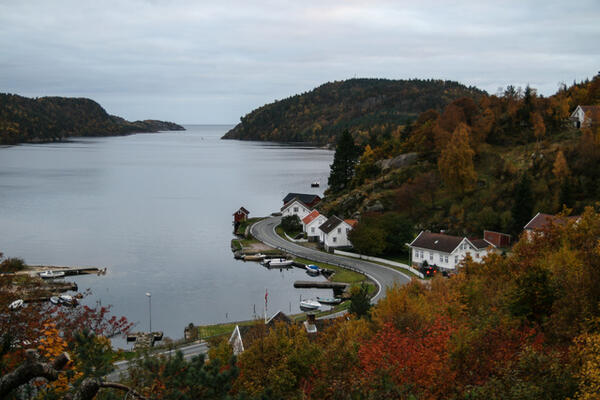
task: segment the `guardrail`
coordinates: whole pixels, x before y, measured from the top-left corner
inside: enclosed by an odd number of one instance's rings
[[[348,264],[335,262],[320,258],[320,260],[312,260],[317,262],[321,262],[356,272],[366,276],[369,279],[376,283],[378,288],[378,291],[374,297],[376,297],[382,289],[382,288],[379,282],[368,274],[361,270]],[[305,258],[305,256],[301,255],[290,250],[273,244],[266,241],[262,242],[266,244],[285,253],[301,258]],[[251,232],[254,237],[257,237],[252,232],[255,226],[259,221],[256,223],[251,225]]]
[[[418,276],[422,279],[425,279],[424,275],[419,271],[406,264],[396,262],[376,257],[368,256],[363,255],[339,250],[334,250],[334,254],[345,256],[353,257],[370,261],[378,262],[392,266],[394,266],[406,269],[412,273]]]

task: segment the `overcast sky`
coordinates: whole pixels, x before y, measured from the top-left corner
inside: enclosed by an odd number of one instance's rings
[[[549,0],[539,1],[399,1],[305,0],[297,1],[117,0],[113,1],[61,0],[0,0],[0,91],[30,96],[50,95],[88,97],[97,101],[109,112],[131,120],[153,118],[185,123],[237,123],[240,116],[263,104],[309,90],[325,82],[356,77],[375,77],[395,79],[422,78],[452,79],[495,93],[500,86],[529,84],[545,95],[554,94],[560,81],[568,83],[594,76],[600,69],[600,0],[560,1]]]

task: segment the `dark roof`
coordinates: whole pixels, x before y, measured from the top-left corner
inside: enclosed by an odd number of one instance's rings
[[[600,113],[600,105],[587,106],[583,106],[582,104],[581,108],[584,112],[585,114],[596,115],[599,113]]]
[[[320,196],[314,194],[292,193],[288,193],[288,195],[284,197],[283,201],[284,203],[285,204],[289,202],[293,199],[296,198],[304,203],[309,204],[321,200]]]
[[[434,233],[423,231],[413,241],[410,245],[411,247],[415,247],[438,251],[446,253],[451,253],[460,243],[465,238],[461,237],[448,235],[440,233]]]
[[[562,217],[543,213],[539,213],[530,220],[524,228],[526,230],[538,230],[548,226],[551,224],[561,225],[565,224],[569,220],[575,220],[579,218],[578,216]]]
[[[268,325],[272,327],[276,324],[274,323],[281,322],[288,324],[292,324],[292,320],[284,313],[281,311],[279,311],[271,317],[267,322],[267,326]]]
[[[334,215],[334,216],[330,217],[326,222],[319,226],[319,229],[325,233],[329,233],[344,221],[338,217]]]
[[[282,211],[289,207],[292,203],[297,202],[303,206],[307,209],[310,210],[310,207],[302,201],[297,198],[292,198],[290,201],[284,204],[280,211]]]
[[[470,243],[474,245],[476,249],[484,249],[490,246],[494,246],[492,244],[487,241],[483,239],[468,239]]]
[[[246,214],[246,215],[250,213],[250,212],[243,207],[239,207],[241,208],[235,213],[239,213],[240,212]]]

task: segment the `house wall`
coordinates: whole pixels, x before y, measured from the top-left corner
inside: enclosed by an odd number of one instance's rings
[[[347,234],[351,229],[350,225],[343,223],[330,232],[330,233],[322,235],[323,239],[323,244],[328,251],[330,248],[341,247],[347,247],[352,245],[348,238]]]
[[[304,230],[308,237],[319,237],[321,232],[318,227],[327,221],[328,220],[324,216],[320,215],[312,221],[310,223],[303,226]]]
[[[441,269],[455,270],[458,264],[469,254],[474,261],[480,262],[488,253],[488,249],[477,250],[465,241],[464,241],[451,253],[446,253],[434,250],[418,248],[413,247],[411,250],[412,251],[411,258],[413,265],[420,266],[425,261],[427,261],[428,265],[435,265]]]
[[[286,216],[297,215],[301,220],[308,215],[311,211],[307,208],[300,204],[296,202],[294,202],[288,207],[282,211],[282,216]]]

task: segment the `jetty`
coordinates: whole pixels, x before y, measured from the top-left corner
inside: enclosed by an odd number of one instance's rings
[[[47,271],[61,272],[64,273],[64,276],[85,275],[95,274],[96,275],[103,275],[107,273],[107,268],[103,268],[87,266],[81,267],[55,266],[51,265],[29,265],[22,270],[14,272],[10,272],[0,273],[0,275],[28,275],[33,276],[37,275],[42,272]]]
[[[294,284],[294,288],[308,288],[329,289],[333,289],[335,296],[341,296],[347,289],[350,285],[346,283],[339,282],[321,281],[295,281]]]
[[[131,333],[127,335],[127,342],[134,342],[134,350],[141,349],[147,349],[154,346],[154,342],[163,340],[163,331],[157,331],[155,332],[139,332]]]

